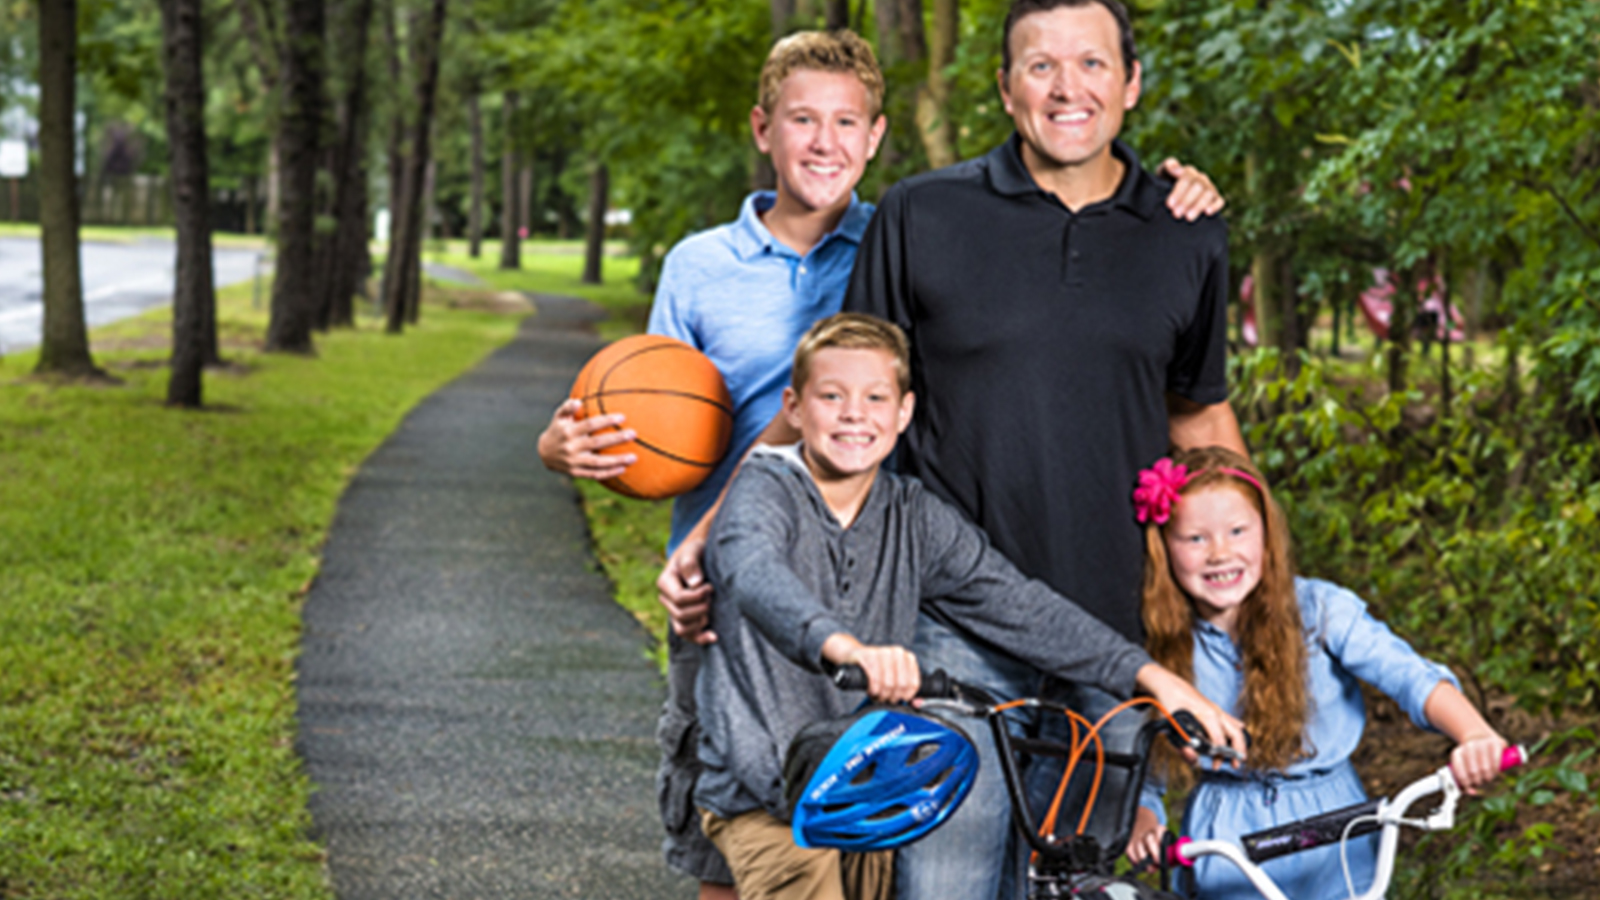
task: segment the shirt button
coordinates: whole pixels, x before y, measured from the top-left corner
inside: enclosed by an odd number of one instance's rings
[[[801,275],[807,274],[807,266],[801,265],[798,270]]]
[[[847,580],[842,583],[841,588],[841,593],[848,593],[852,584]]]
[[[1079,259],[1081,255],[1079,251],[1074,250],[1070,252],[1070,258],[1074,260]]]
[[[846,569],[853,569],[854,565],[854,558],[847,558],[846,563]]]

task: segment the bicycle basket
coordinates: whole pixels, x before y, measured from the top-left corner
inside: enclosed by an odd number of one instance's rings
[[[968,795],[979,766],[977,752],[969,737],[954,725],[932,715],[901,706],[870,705],[850,716],[807,725],[791,743],[785,765],[786,794],[796,843],[802,847],[866,851],[898,848],[921,838],[948,818]]]

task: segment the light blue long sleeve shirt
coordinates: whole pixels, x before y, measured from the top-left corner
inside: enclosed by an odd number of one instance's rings
[[[668,548],[669,554],[714,503],[740,459],[781,408],[782,389],[789,384],[794,349],[800,337],[815,322],[839,311],[862,236],[875,208],[854,198],[837,226],[803,256],[774,238],[760,217],[777,199],[772,191],[749,194],[736,221],[688,237],[676,245],[666,257],[648,324],[649,332],[679,339],[704,352],[721,372],[734,404],[734,429],[726,456],[703,484],[675,500]]]
[[[1297,578],[1296,590],[1308,647],[1309,715],[1303,740],[1307,756],[1290,764],[1281,776],[1290,780],[1327,772],[1347,762],[1360,743],[1367,717],[1358,682],[1366,682],[1391,697],[1418,727],[1431,728],[1424,713],[1425,702],[1441,681],[1459,688],[1459,682],[1450,670],[1419,655],[1410,645],[1367,611],[1367,604],[1350,590],[1323,580]],[[1225,632],[1205,622],[1197,622],[1194,637],[1194,683],[1201,693],[1233,715],[1242,719],[1243,660],[1237,646]],[[1160,785],[1147,780],[1140,803],[1165,818]],[[1226,767],[1206,777],[1225,782],[1235,771]],[[1250,769],[1238,777],[1250,778]]]

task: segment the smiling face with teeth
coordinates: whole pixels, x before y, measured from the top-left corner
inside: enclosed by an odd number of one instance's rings
[[[1022,159],[1041,187],[1061,195],[1058,185],[1086,176],[1099,187],[1109,179],[1107,193],[1114,192],[1121,175],[1120,164],[1111,156],[1110,145],[1119,133],[1125,112],[1136,104],[1140,91],[1140,65],[1134,60],[1131,73],[1124,67],[1118,22],[1106,7],[1094,2],[1083,6],[1064,6],[1025,15],[1014,24],[1008,37],[1011,65],[997,73],[1003,102],[1023,142]]]
[[[887,125],[884,117],[876,114],[866,85],[853,73],[798,68],[784,78],[770,112],[758,105],[751,112],[751,124],[757,147],[770,156],[777,178],[778,200],[768,215],[784,217],[833,217],[826,227],[831,229],[849,206],[851,194],[877,148]]]
[[[1198,616],[1236,638],[1239,609],[1261,581],[1265,554],[1263,519],[1254,499],[1247,494],[1248,487],[1230,482],[1192,490],[1175,503],[1163,532],[1172,574],[1179,587],[1193,600]]]
[[[885,349],[826,347],[811,354],[807,379],[798,392],[793,388],[785,389],[784,410],[790,424],[801,433],[806,464],[825,497],[864,492],[910,422],[914,407],[914,394],[901,389],[897,358]]]

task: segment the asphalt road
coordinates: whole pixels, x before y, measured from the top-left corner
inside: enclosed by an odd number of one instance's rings
[[[670,900],[695,896],[695,885],[663,864],[653,775],[658,755],[652,733],[664,687],[644,652],[648,636],[610,597],[610,587],[591,556],[584,518],[571,482],[542,469],[534,451],[537,434],[599,341],[581,327],[598,313],[582,301],[537,297],[538,314],[528,320],[516,340],[420,404],[361,468],[341,500],[319,572],[305,603],[302,654],[298,664],[300,751],[316,789],[310,806],[316,830],[326,844],[335,893],[342,900],[409,898],[585,898]]]
[[[80,255],[86,317],[90,327],[116,321],[171,302],[173,292],[174,244],[166,239],[144,238],[128,244],[84,241]],[[40,243],[37,238],[0,237],[0,354],[34,346],[40,342],[42,325],[42,277]],[[256,271],[258,252],[253,250],[213,248],[215,282],[219,287],[252,278]]]

